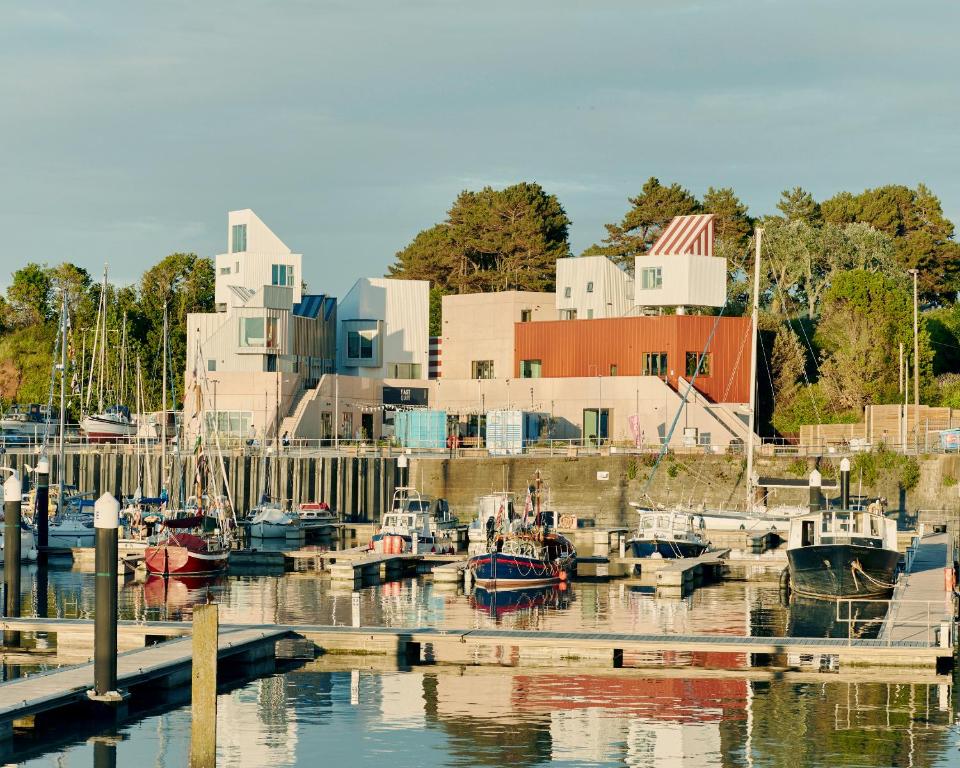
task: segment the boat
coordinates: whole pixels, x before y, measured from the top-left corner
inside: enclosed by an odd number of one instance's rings
[[[80,422],[80,428],[91,441],[104,441],[135,437],[138,431],[137,421],[132,417],[127,407],[122,405],[113,405],[98,413],[91,414],[83,417]]]
[[[866,599],[887,597],[895,586],[900,554],[898,549],[896,520],[884,516],[882,502],[876,501],[864,509],[820,509],[793,519],[790,526],[787,547],[789,582],[791,592],[802,597],[825,599],[857,598]]]
[[[453,546],[453,540],[448,533],[457,523],[456,518],[449,515],[449,510],[444,500],[432,500],[428,497],[422,497],[414,487],[400,486],[394,490],[390,511],[384,513],[380,527],[372,538],[371,545],[374,550],[381,551],[392,541],[401,545],[403,550],[412,550],[414,540],[428,547],[446,549]],[[446,525],[452,517],[453,526]],[[443,501],[442,507],[435,502]]]
[[[639,509],[639,518],[636,532],[628,542],[635,558],[654,557],[673,559],[698,557],[706,551],[709,545],[702,532],[704,525],[703,518],[687,512],[673,510],[655,511]]]
[[[78,548],[85,547],[91,547],[95,546],[96,532],[94,527],[92,515],[64,513],[53,518],[48,524],[48,545],[52,547]]]
[[[576,552],[572,542],[548,527],[551,513],[540,510],[541,488],[540,474],[538,470],[533,495],[535,502],[535,514],[529,526],[524,519],[515,529],[503,514],[498,514],[494,521],[493,535],[486,552],[475,554],[469,558],[467,566],[476,585],[486,589],[506,589],[553,584],[567,581],[576,569]]]
[[[573,598],[572,592],[564,581],[558,584],[536,587],[526,587],[509,590],[488,590],[481,587],[476,588],[467,602],[475,609],[498,619],[506,615],[540,608],[563,609],[568,607]]]
[[[19,404],[15,403],[5,412],[0,420],[0,431],[6,434],[21,437],[41,438],[45,436],[56,436],[59,432],[59,417],[56,410],[44,404],[33,403],[29,404]]]
[[[505,491],[485,495],[479,498],[477,516],[470,524],[468,531],[468,554],[479,554],[487,552],[492,541],[498,515],[507,522],[508,527],[512,527],[519,518],[515,510],[514,495]]]
[[[305,502],[298,505],[295,511],[301,522],[312,527],[322,527],[325,525],[332,525],[338,522],[338,516],[329,506],[326,502]]]
[[[189,517],[166,519],[160,523],[161,537],[157,544],[147,546],[144,551],[145,566],[148,573],[158,575],[191,575],[212,574],[224,570],[228,564],[230,548],[221,536],[201,533],[205,519],[202,514]]]
[[[255,509],[249,520],[250,535],[255,538],[283,538],[302,535],[303,529],[300,518],[296,514],[282,510],[278,504],[268,502]]]

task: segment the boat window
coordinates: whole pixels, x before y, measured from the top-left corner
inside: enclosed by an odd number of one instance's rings
[[[815,524],[813,520],[806,520],[802,522],[801,542],[801,546],[809,546],[815,543]]]
[[[875,517],[871,517],[870,524],[871,522],[871,534],[874,536],[880,536],[880,529],[879,520]]]

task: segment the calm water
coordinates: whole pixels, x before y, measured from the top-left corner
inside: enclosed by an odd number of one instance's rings
[[[733,675],[692,667],[670,670],[609,670],[430,667],[398,672],[378,657],[362,662],[332,657],[249,683],[219,697],[218,729],[221,766],[367,766],[379,761],[390,766],[612,765],[680,767],[695,766],[960,766],[953,681],[935,684],[851,682],[835,675],[775,676],[760,669]],[[783,606],[776,582],[731,582],[703,587],[683,600],[656,598],[652,590],[615,582],[574,582],[568,589],[521,593],[507,599],[480,592],[469,594],[419,577],[367,588],[360,593],[363,624],[636,632],[780,635],[806,629],[822,635],[831,617],[818,606]],[[119,592],[123,619],[190,619],[194,605],[212,598],[221,605],[221,622],[351,623],[351,593],[310,572],[261,576],[225,576],[212,581],[165,579],[127,582]],[[190,708],[183,707],[145,718],[103,738],[31,745],[18,741],[23,766],[139,765],[182,766],[188,763]],[[94,574],[54,568],[43,579],[34,567],[24,579],[23,614],[32,615],[45,601],[48,616],[93,616]]]
[[[750,682],[722,677],[659,677],[622,670],[608,674],[575,674],[477,668],[437,668],[405,672],[361,670],[326,671],[316,665],[259,680],[218,698],[219,766],[365,766],[380,763],[395,768],[403,766],[651,766],[658,768],[714,766],[803,766],[812,768],[844,766],[958,766],[958,729],[953,723],[952,684],[933,685],[843,682],[829,676],[798,682],[774,679]],[[69,743],[20,765],[67,767],[96,765],[94,750],[115,751],[116,766],[186,766],[189,747],[190,709],[182,708],[123,728],[113,739],[116,746],[95,745],[92,741]]]

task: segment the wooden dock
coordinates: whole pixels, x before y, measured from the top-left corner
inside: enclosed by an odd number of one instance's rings
[[[890,642],[915,641],[952,648],[955,640],[955,611],[952,576],[955,557],[952,533],[942,532],[918,537],[908,556],[907,568],[901,576],[895,589],[880,634],[882,640]]]
[[[87,692],[93,688],[94,664],[88,663],[22,678],[0,685],[0,741],[11,739],[15,724],[32,724],[32,719],[44,713],[89,701]],[[147,684],[169,688],[188,684],[191,673],[192,645],[190,638],[182,638],[119,654],[117,662],[117,685],[119,690],[130,690]],[[219,635],[218,659],[237,658],[245,662],[274,657],[275,642],[286,634],[286,630],[274,627],[226,628]],[[63,624],[53,631],[62,632]]]

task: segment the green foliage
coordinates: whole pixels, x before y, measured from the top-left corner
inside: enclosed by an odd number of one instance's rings
[[[672,461],[667,468],[667,473],[670,478],[676,478],[680,473],[681,469],[680,465]]]
[[[916,457],[904,455],[886,450],[882,446],[880,450],[870,453],[860,453],[855,455],[851,467],[851,478],[857,478],[862,477],[863,483],[868,486],[873,486],[880,482],[894,482],[902,489],[909,490],[915,487],[920,478],[920,467]]]
[[[944,474],[941,481],[943,486],[948,488],[956,486],[957,482],[957,478],[949,474]]]
[[[785,471],[789,475],[796,477],[806,477],[808,474],[808,465],[806,460],[798,458],[790,462]]]
[[[388,276],[407,279],[427,279],[446,293],[460,293],[511,290],[551,291],[555,286],[555,259],[569,256],[568,230],[570,222],[557,198],[548,194],[537,184],[521,183],[499,190],[487,187],[478,192],[465,191],[460,194],[449,212],[445,222],[419,233],[411,244],[396,254],[396,263],[389,267]]]
[[[832,423],[856,423],[862,419],[862,412],[857,409],[835,407],[826,395],[820,382],[798,388],[793,398],[784,402],[777,401],[772,420],[773,427],[782,435],[796,435],[803,424]]]
[[[444,294],[443,290],[437,285],[432,285],[430,289],[429,298],[429,335],[437,337],[442,336],[442,298]]]
[[[12,313],[13,322],[16,326],[23,327],[44,322],[51,317],[50,294],[52,281],[47,267],[31,263],[13,273],[12,282],[7,291],[7,297]]]
[[[907,350],[912,349],[913,323],[912,296],[902,285],[883,275],[862,270],[838,274],[826,294],[822,316],[815,337],[818,347],[822,350],[821,383],[827,396],[842,408],[859,408],[868,403],[896,402],[899,398],[899,357],[898,344],[902,342]],[[932,374],[932,355],[926,329],[921,326],[919,336],[921,382],[928,383]]]
[[[783,190],[780,200],[776,205],[787,222],[801,222],[809,225],[816,226],[822,223],[822,216],[820,207],[809,192],[798,186],[790,190]]]
[[[632,271],[634,257],[646,252],[672,218],[679,215],[686,215],[700,212],[703,208],[694,195],[676,183],[664,187],[656,177],[650,177],[643,186],[639,195],[627,199],[631,207],[619,224],[606,224],[607,236],[603,240],[604,245],[596,245],[587,250],[584,255],[603,254]]]
[[[5,401],[39,402],[47,403],[48,397],[55,329],[49,324],[37,324],[13,330],[0,338],[0,397]]]
[[[631,459],[627,464],[626,473],[627,479],[631,481],[635,480],[638,475],[639,467],[638,463],[635,459]]]

